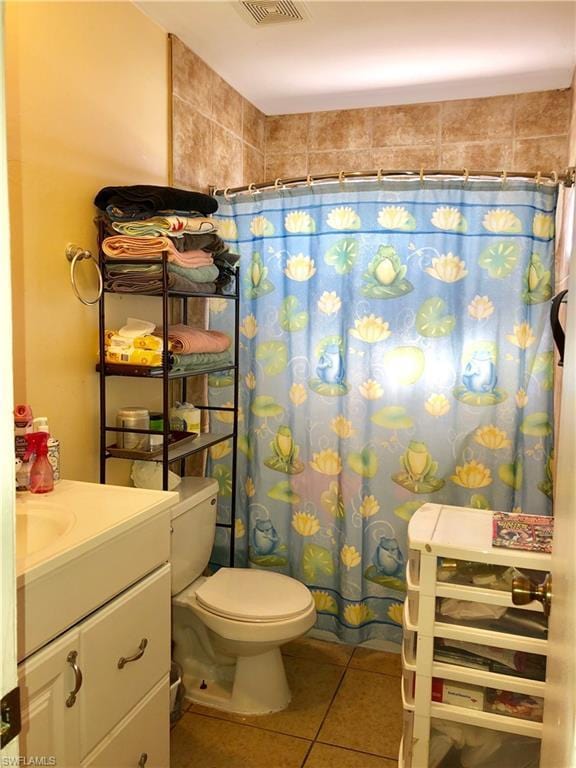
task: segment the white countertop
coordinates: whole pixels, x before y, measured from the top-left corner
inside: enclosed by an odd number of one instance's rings
[[[18,493],[16,501],[16,513],[31,512],[35,515],[42,515],[43,511],[54,519],[60,513],[66,522],[62,533],[44,547],[16,560],[18,586],[27,585],[41,576],[92,549],[100,546],[112,538],[145,521],[174,504],[179,498],[179,493],[149,490],[66,480],[61,480],[50,493],[44,494]]]

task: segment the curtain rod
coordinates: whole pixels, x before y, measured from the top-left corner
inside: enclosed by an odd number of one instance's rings
[[[487,177],[500,178],[502,182],[514,178],[532,180],[537,184],[542,182],[556,184],[561,183],[570,188],[576,181],[576,167],[570,166],[560,176],[557,172],[544,173],[540,172],[494,171],[475,171],[466,169],[452,170],[433,169],[405,170],[388,170],[380,169],[368,171],[341,171],[334,173],[291,178],[278,178],[273,181],[269,181],[230,188],[222,188],[210,187],[210,194],[215,195],[222,194],[226,197],[244,192],[253,193],[267,189],[278,189],[305,184],[309,186],[318,181],[337,181],[342,182],[348,178],[375,178],[379,181],[385,177],[400,177],[419,178],[422,182],[426,177],[437,176],[449,176],[464,177],[466,182],[470,178],[478,178]]]

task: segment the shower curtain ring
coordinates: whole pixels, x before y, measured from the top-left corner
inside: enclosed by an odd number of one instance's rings
[[[507,181],[507,171],[505,170],[503,170],[501,174],[501,178],[502,186],[506,186],[505,185]]]
[[[274,187],[276,191],[283,187],[281,178],[277,178],[274,183]]]
[[[424,167],[422,166],[421,165],[419,175],[421,185],[424,181]]]
[[[538,170],[536,176],[536,182],[537,186],[539,186],[541,182],[541,178],[542,174],[540,170]]]
[[[250,194],[255,195],[258,191],[256,188],[255,183],[250,183],[248,186],[248,191]]]
[[[225,198],[227,201],[231,200],[231,196],[229,194],[229,187],[226,187],[224,190],[223,194]]]
[[[381,168],[379,168],[377,172],[377,181],[379,184],[382,180],[383,174],[383,169]]]
[[[311,187],[313,184],[313,180],[312,175],[308,174],[306,178],[306,182],[307,186]]]
[[[555,185],[558,184],[558,173],[555,171],[553,171],[551,172],[552,180]]]
[[[464,183],[467,183],[469,179],[469,172],[467,168],[463,168]]]
[[[344,170],[340,170],[338,174],[338,179],[340,184],[343,184],[345,180],[345,174]]]

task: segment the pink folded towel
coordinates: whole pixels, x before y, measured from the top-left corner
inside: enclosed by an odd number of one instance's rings
[[[151,237],[110,236],[104,239],[102,245],[102,249],[106,256],[113,259],[159,259],[163,251],[168,251],[168,261],[186,268],[196,268],[213,265],[213,259],[210,254],[202,250],[194,250],[179,252],[168,237]]]
[[[168,326],[168,337],[171,343],[170,348],[175,352],[179,354],[206,353],[214,353],[226,351],[231,346],[231,339],[227,334],[217,331],[206,330],[192,327],[182,324]],[[157,328],[153,335],[162,336],[162,329]]]

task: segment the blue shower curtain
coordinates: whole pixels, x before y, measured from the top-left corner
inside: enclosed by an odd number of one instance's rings
[[[319,185],[219,198],[220,233],[241,258],[240,449],[237,480],[236,563],[280,571],[303,581],[312,591],[318,612],[318,626],[353,644],[372,639],[400,642],[408,520],[423,501],[551,515],[553,352],[547,318],[553,289],[555,188],[519,181],[401,180]],[[222,449],[212,454],[211,474],[219,480],[222,496],[229,495],[231,480]],[[230,329],[232,321],[222,300],[210,300],[211,327]],[[225,381],[211,381],[223,404],[232,400]]]

